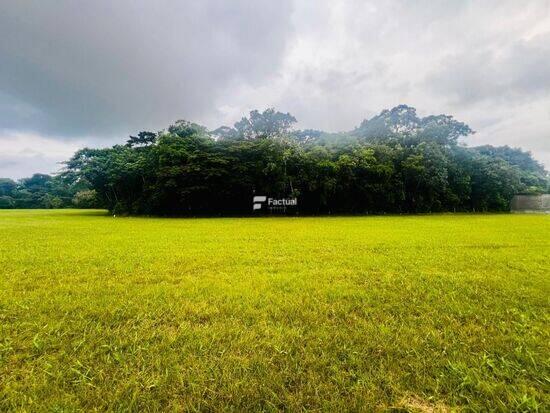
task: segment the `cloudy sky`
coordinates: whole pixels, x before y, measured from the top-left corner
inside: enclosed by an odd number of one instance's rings
[[[126,137],[141,130],[160,130],[178,119],[189,119],[212,128],[225,124],[231,125],[250,109],[272,107],[296,115],[300,127],[334,131],[349,130],[381,110],[403,103],[416,107],[421,115],[448,113],[467,123],[478,132],[467,140],[470,145],[487,144],[521,146],[550,168],[550,0],[473,1],[255,0],[147,0],[0,0],[0,176],[18,178],[37,172],[55,172],[59,163],[82,146],[103,146],[125,141]]]

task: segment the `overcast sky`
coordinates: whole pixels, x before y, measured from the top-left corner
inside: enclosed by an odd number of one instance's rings
[[[280,0],[274,1],[150,0],[0,0],[0,177],[20,178],[36,172],[51,173],[80,146],[108,146],[142,130],[160,130],[179,118],[190,120],[215,128],[223,124],[231,125],[250,109],[273,107],[296,116],[300,127],[336,131],[349,130],[382,110],[403,103],[416,107],[420,115],[447,113],[468,124],[478,132],[467,140],[470,145],[484,144],[520,146],[550,168],[550,0],[532,1],[448,1]]]

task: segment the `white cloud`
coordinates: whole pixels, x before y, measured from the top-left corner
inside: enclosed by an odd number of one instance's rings
[[[29,176],[33,173],[53,173],[58,171],[63,166],[59,164],[60,161],[69,159],[72,154],[84,144],[78,141],[63,141],[52,138],[46,138],[39,135],[16,132],[5,131],[0,133],[0,177],[18,178]]]

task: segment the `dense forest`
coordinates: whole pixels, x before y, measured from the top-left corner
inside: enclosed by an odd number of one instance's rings
[[[0,207],[51,207],[68,206],[93,207],[102,206],[117,214],[186,215],[239,215],[252,213],[252,195],[258,194],[276,197],[297,197],[297,212],[305,214],[354,213],[407,213],[453,211],[506,211],[513,195],[519,193],[540,193],[548,191],[548,173],[530,154],[510,147],[467,147],[463,142],[473,132],[470,127],[448,115],[419,117],[413,107],[400,105],[363,122],[351,132],[329,133],[316,130],[294,130],[296,119],[291,115],[269,109],[263,112],[253,111],[232,127],[224,126],[212,131],[194,123],[180,121],[160,132],[142,132],[129,138],[126,143],[103,149],[86,148],[78,151],[66,164],[62,172],[54,177],[40,175],[18,182],[0,180]]]

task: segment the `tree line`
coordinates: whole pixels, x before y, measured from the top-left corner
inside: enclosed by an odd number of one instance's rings
[[[104,207],[116,214],[177,215],[243,215],[252,213],[252,198],[255,194],[276,197],[297,197],[299,214],[414,213],[452,211],[507,211],[513,194],[548,192],[548,172],[526,152],[514,148],[489,146],[467,147],[460,141],[474,132],[465,124],[447,115],[418,116],[414,108],[401,105],[362,122],[355,130],[343,133],[329,133],[317,130],[294,130],[295,119],[292,115],[269,109],[262,112],[254,111],[231,127],[224,126],[212,131],[200,125],[182,120],[159,132],[142,132],[129,138],[126,143],[102,149],[86,148],[76,152],[59,175],[51,178],[53,189],[58,181],[73,193],[57,197],[74,205],[78,202],[77,194],[91,205]]]
[[[46,174],[41,174],[37,173],[28,178],[24,178],[17,181],[7,178],[0,178],[0,209],[7,209],[16,208],[23,209],[44,208],[42,209],[77,207],[78,208],[100,208],[104,205],[97,199],[95,191],[91,190],[88,183],[82,180],[73,182],[69,182],[62,173],[54,176]]]

